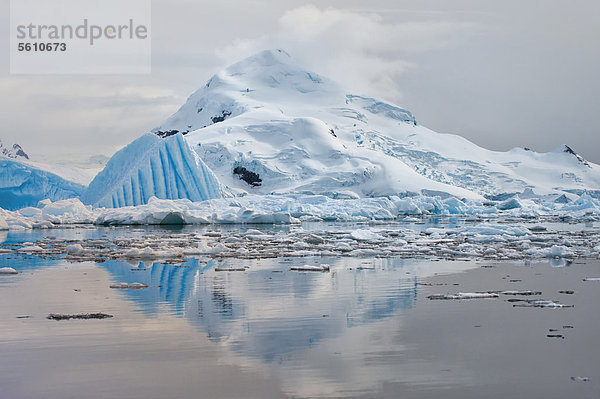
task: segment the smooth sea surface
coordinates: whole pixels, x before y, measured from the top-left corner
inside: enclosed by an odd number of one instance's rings
[[[250,259],[191,257],[177,264],[117,260],[74,262],[60,256],[44,257],[12,253],[0,255],[0,267],[13,267],[19,275],[0,275],[0,399],[43,398],[391,398],[600,398],[600,281],[583,281],[600,275],[600,263],[596,260],[563,260],[504,262],[386,258],[321,257]],[[11,248],[51,236],[68,240],[120,236],[134,237],[162,231],[155,228],[80,228],[0,233],[0,248]],[[451,293],[508,290],[542,292],[533,296],[501,295],[497,298],[458,300],[431,300],[428,296]],[[102,312],[114,317],[100,320],[47,320],[50,313],[72,314]],[[546,308],[514,306],[527,303],[515,300],[545,299],[573,307]],[[290,271],[294,266],[329,264],[329,272]],[[150,287],[136,290],[109,288],[121,282],[141,282]],[[268,231],[280,231],[286,227],[259,227]],[[218,271],[230,268],[245,271]]]

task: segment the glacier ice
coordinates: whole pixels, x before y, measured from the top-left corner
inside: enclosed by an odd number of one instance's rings
[[[51,172],[37,168],[26,162],[22,162],[18,159],[12,159],[0,157],[0,208],[13,210],[36,205],[40,200],[49,199],[53,201],[65,199],[79,196],[84,190],[84,186],[61,177]]]
[[[110,160],[103,171],[98,174],[81,197],[82,202],[97,207],[113,208],[146,204],[153,197],[164,199],[187,199],[193,201],[200,201],[223,196],[222,189],[216,176],[190,148],[183,138],[182,133],[162,138],[155,134],[148,133],[133,142],[115,154]]]

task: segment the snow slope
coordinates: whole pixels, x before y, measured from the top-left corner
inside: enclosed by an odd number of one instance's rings
[[[119,207],[146,204],[151,197],[166,199],[189,199],[193,201],[200,201],[223,196],[221,186],[216,177],[188,146],[180,133],[163,139],[154,134],[146,134],[116,153],[110,160],[104,170],[97,175],[80,198],[84,203],[99,207]]]
[[[233,65],[215,75],[200,89],[191,95],[184,105],[153,132],[163,138],[181,132],[191,147],[218,177],[220,181],[234,192],[324,194],[334,198],[346,198],[400,194],[452,195],[461,198],[478,198],[506,193],[525,192],[542,195],[600,189],[600,166],[587,162],[565,145],[548,154],[522,149],[500,152],[486,150],[459,136],[437,133],[419,125],[410,112],[392,104],[373,98],[350,93],[331,80],[302,69],[282,49],[262,52]]]

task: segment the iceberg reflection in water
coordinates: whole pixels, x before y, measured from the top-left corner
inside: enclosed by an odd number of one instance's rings
[[[108,261],[98,265],[109,271],[115,283],[144,283],[151,287],[139,290],[124,290],[118,292],[136,303],[141,311],[151,315],[165,311],[182,317],[221,348],[236,357],[238,365],[252,369],[262,369],[270,375],[277,375],[286,391],[309,396],[327,395],[345,390],[355,392],[373,389],[380,381],[404,379],[423,382],[431,378],[430,374],[412,369],[413,365],[405,360],[405,348],[397,334],[403,322],[402,314],[417,305],[418,279],[429,276],[475,268],[475,263],[451,262],[430,262],[395,259],[313,258],[233,259],[203,262],[191,259],[180,265],[141,262],[137,265],[119,261]],[[330,272],[305,272],[291,271],[290,266],[306,264],[315,265],[324,263],[330,264]],[[244,269],[245,271],[217,271],[217,269]]]
[[[203,263],[196,259],[190,259],[180,265],[141,262],[137,265],[121,261],[107,261],[98,265],[109,271],[115,283],[141,283],[149,285],[147,289],[122,291],[123,295],[136,302],[141,311],[151,315],[165,310],[185,318],[200,331],[206,333],[211,340],[225,344],[234,353],[268,362],[277,361],[287,354],[315,346],[321,341],[339,337],[348,329],[385,319],[414,306],[417,298],[417,275],[431,275],[434,267],[439,272],[442,265],[396,259],[374,259],[365,264],[365,259],[318,259],[318,262],[332,265],[329,273],[290,271],[290,266],[299,262],[307,263],[306,259],[230,260],[219,262],[213,260]],[[221,272],[216,270],[234,268],[246,271]],[[317,259],[308,260],[314,264]]]

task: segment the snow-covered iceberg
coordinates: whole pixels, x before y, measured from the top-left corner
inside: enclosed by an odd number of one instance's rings
[[[488,151],[459,136],[434,132],[418,124],[413,114],[398,106],[382,100],[350,92],[327,78],[302,68],[283,50],[274,50],[259,53],[228,67],[214,76],[201,88],[191,95],[184,105],[152,132],[163,137],[178,133],[184,134],[189,145],[215,173],[223,184],[235,191],[262,194],[278,193],[321,194],[334,198],[345,198],[424,194],[468,198],[494,197],[500,194],[530,192],[540,195],[568,193],[573,200],[585,190],[600,190],[600,167],[583,159],[567,146],[562,146],[547,154],[519,148],[506,152]],[[514,201],[506,206],[517,206]]]
[[[47,199],[55,201],[77,197],[84,191],[85,187],[91,180],[94,172],[92,170],[71,166],[46,164],[32,159],[18,143],[11,146],[5,146],[0,139],[0,208],[14,210],[37,205],[39,201]]]
[[[163,138],[155,134],[146,134],[116,153],[110,160],[103,171],[98,174],[81,197],[82,202],[97,207],[112,208],[147,204],[150,198],[154,197],[162,199],[188,199],[194,201],[200,201],[222,197],[222,188],[216,176],[189,147],[180,133]]]
[[[0,208],[12,210],[35,205],[41,200],[48,199],[55,201],[79,196],[83,192],[85,187],[82,185],[65,179],[51,172],[37,168],[28,163],[18,161],[20,160],[0,157]]]

